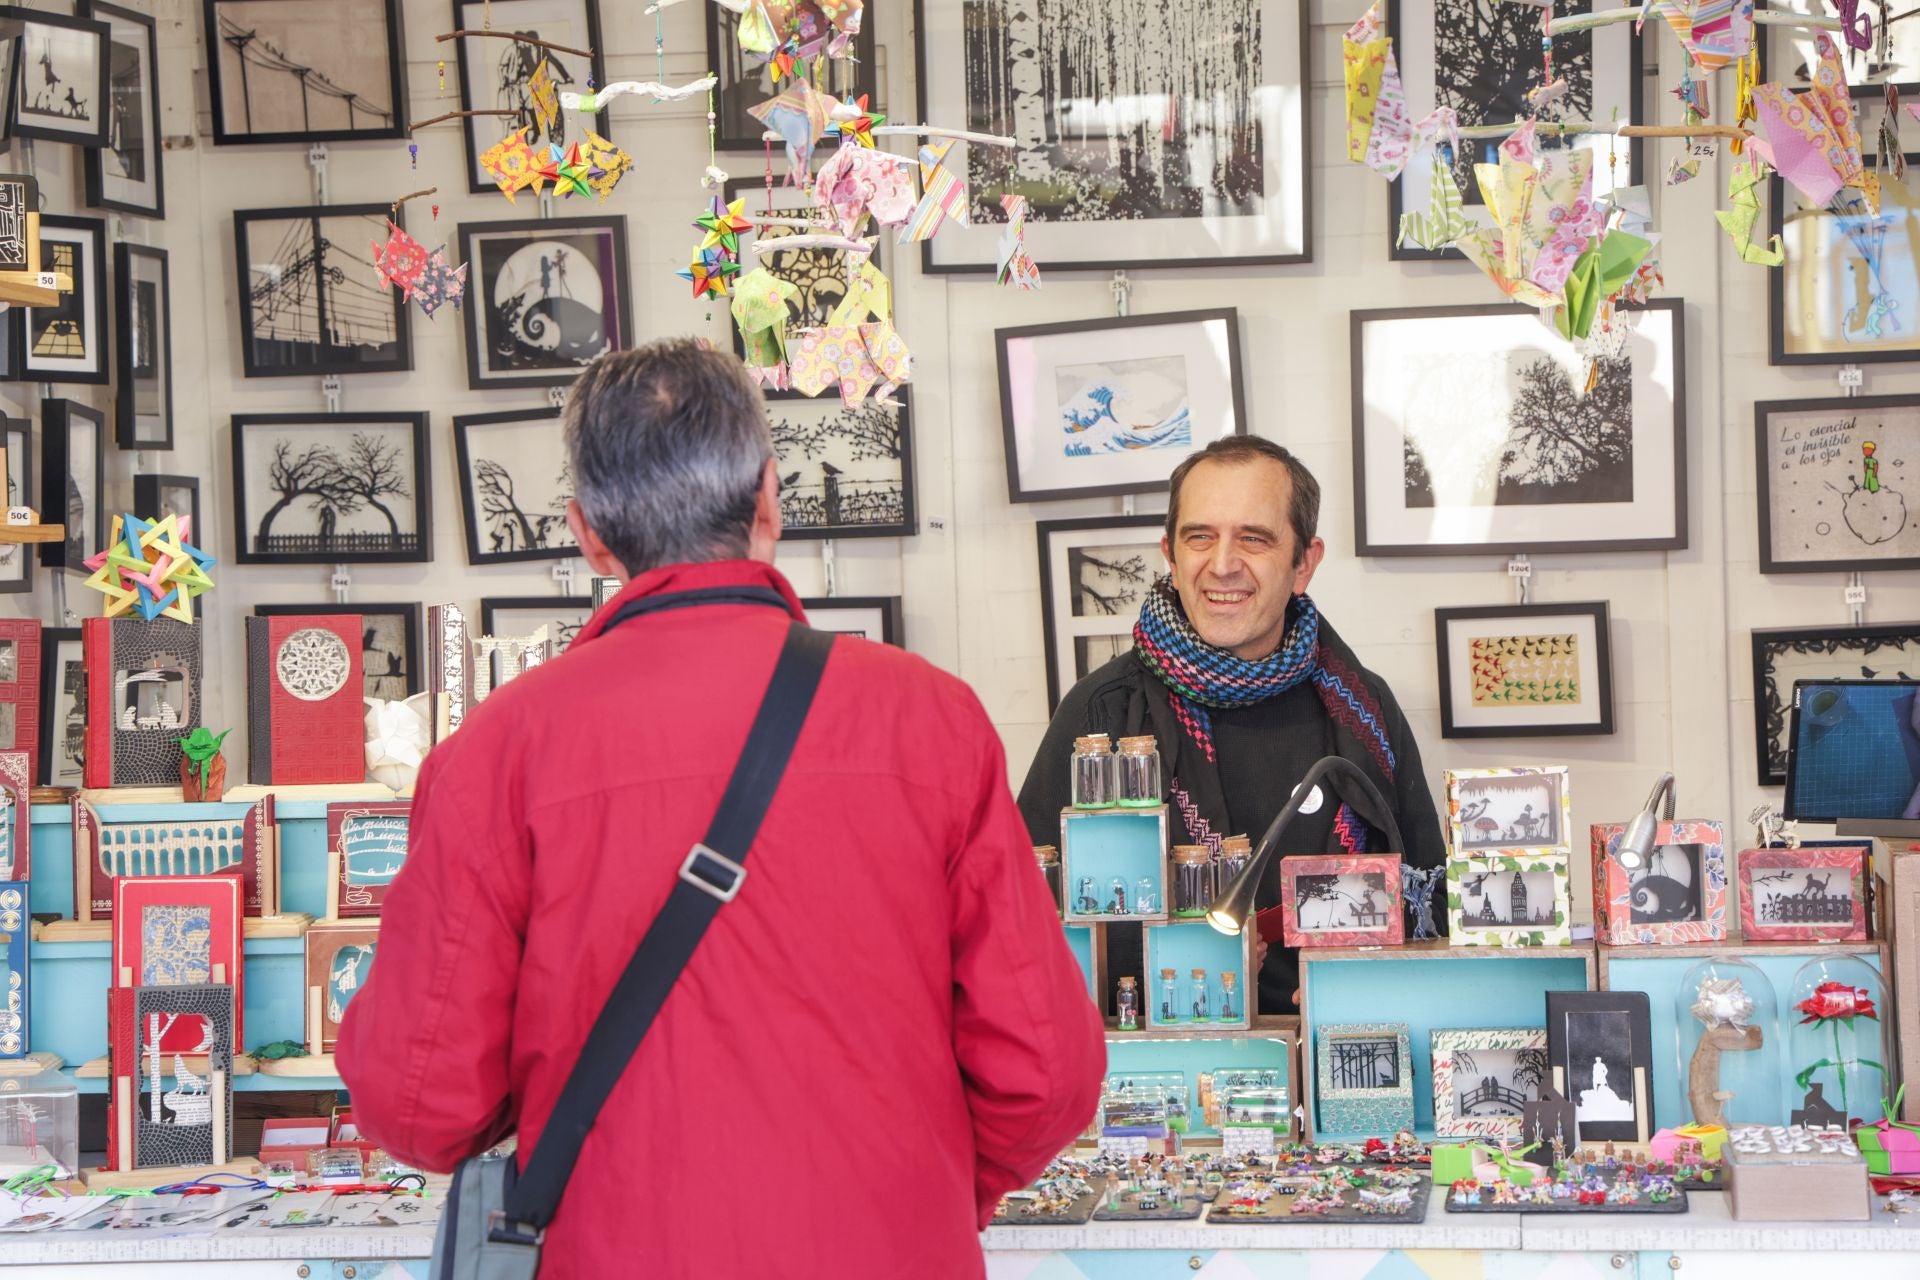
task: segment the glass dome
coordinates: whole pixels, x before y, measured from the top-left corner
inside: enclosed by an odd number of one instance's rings
[[[1714,1125],[1753,1124],[1774,1125],[1786,1122],[1778,999],[1773,985],[1761,968],[1743,959],[1716,956],[1689,967],[1675,992],[1675,1011],[1678,1077],[1687,1115],[1693,1124]]]
[[[1848,1119],[1877,1120],[1882,1117],[1882,1102],[1888,1091],[1885,1038],[1881,1015],[1884,1008],[1882,977],[1861,955],[1841,954],[1808,960],[1795,974],[1788,1017],[1793,1018],[1786,1069],[1793,1073],[1788,1087],[1795,1092],[1792,1121],[1809,1124],[1845,1124]]]

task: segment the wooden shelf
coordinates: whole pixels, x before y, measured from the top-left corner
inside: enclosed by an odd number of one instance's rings
[[[0,544],[34,544],[63,542],[66,538],[66,530],[63,524],[40,523],[31,525],[11,525],[0,522]]]
[[[27,1053],[19,1059],[0,1060],[0,1077],[11,1077],[30,1076],[48,1070],[57,1070],[63,1066],[63,1060],[59,1055],[46,1052]]]
[[[204,803],[230,805],[250,805],[270,795],[279,803],[303,801],[388,801],[412,796],[411,788],[398,793],[376,783],[329,785],[275,785],[247,784],[227,787],[220,800]],[[88,788],[76,792],[81,798],[96,806],[183,804],[183,792],[179,786],[144,787]]]
[[[1885,943],[1873,939],[1848,942],[1822,941],[1786,941],[1750,942],[1731,936],[1720,942],[1677,944],[1598,944],[1602,956],[1615,959],[1648,959],[1668,956],[1676,958],[1701,958],[1711,956],[1758,956],[1807,953],[1852,954],[1876,954],[1883,949]]]
[[[1198,1024],[1182,1026],[1124,1031],[1118,1029],[1116,1019],[1105,1020],[1106,1038],[1110,1043],[1158,1041],[1244,1039],[1269,1039],[1283,1037],[1298,1037],[1299,1019],[1296,1015],[1256,1015],[1250,1027]]]
[[[1362,947],[1322,947],[1300,948],[1298,955],[1303,963],[1321,960],[1443,960],[1449,959],[1510,960],[1567,958],[1593,959],[1592,943],[1576,943],[1569,945],[1530,947],[1472,946],[1453,945],[1446,938],[1408,942],[1398,946]]]
[[[31,937],[38,943],[105,942],[112,939],[112,920],[86,921],[64,919],[35,923]],[[284,939],[304,937],[314,918],[310,913],[293,912],[269,917],[247,917],[243,919],[243,938],[248,939]]]
[[[260,1168],[258,1156],[247,1156],[216,1165],[155,1168],[120,1171],[105,1169],[91,1169],[82,1171],[90,1187],[134,1190],[155,1188],[191,1181],[216,1173],[230,1173],[249,1178]]]
[[[106,1054],[83,1062],[72,1073],[77,1080],[106,1079],[110,1074],[110,1060]],[[255,1074],[258,1068],[255,1059],[245,1054],[235,1054],[232,1061],[231,1076],[237,1078]],[[184,1059],[189,1069],[204,1077],[208,1072],[208,1057],[204,1054],[176,1055]],[[162,1078],[174,1078],[170,1062],[175,1055],[167,1055],[168,1065],[163,1065]]]
[[[260,1074],[286,1078],[312,1078],[317,1077],[338,1078],[337,1065],[332,1053],[277,1059],[257,1060],[256,1065]]]

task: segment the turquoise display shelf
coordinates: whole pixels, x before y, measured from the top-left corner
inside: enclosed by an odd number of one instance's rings
[[[1064,930],[1069,949],[1085,974],[1089,996],[1098,1005],[1100,997],[1095,985],[1097,981],[1097,966],[1095,960],[1095,928],[1088,926],[1066,925]]]
[[[1186,1137],[1218,1137],[1218,1130],[1204,1125],[1199,1095],[1199,1077],[1204,1074],[1231,1069],[1273,1069],[1282,1071],[1289,1084],[1289,1103],[1299,1098],[1292,1041],[1277,1025],[1268,1024],[1249,1031],[1210,1034],[1197,1028],[1188,1034],[1173,1032],[1133,1035],[1109,1032],[1107,1074],[1178,1072],[1185,1076],[1192,1105],[1192,1122]]]
[[[1435,1028],[1536,1028],[1545,1026],[1545,992],[1552,990],[1588,990],[1593,986],[1594,956],[1592,945],[1537,948],[1453,947],[1443,941],[1411,943],[1402,948],[1302,948],[1301,1089],[1315,1140],[1352,1140],[1374,1135],[1321,1131],[1313,1102],[1316,1037],[1319,1026],[1354,1023],[1407,1023],[1410,1033],[1416,1132],[1424,1139],[1432,1138],[1433,1108],[1430,1037]]]
[[[1599,948],[1601,989],[1646,992],[1651,1014],[1653,1105],[1656,1127],[1678,1127],[1691,1119],[1682,1084],[1680,1028],[1675,1001],[1688,970],[1701,960],[1716,957],[1740,958],[1757,966],[1772,984],[1778,1004],[1779,1027],[1762,1029],[1778,1038],[1774,1057],[1780,1065],[1780,1095],[1785,1112],[1798,1107],[1804,1093],[1792,1080],[1797,1067],[1789,1050],[1792,1026],[1802,1016],[1791,1011],[1794,976],[1810,958],[1855,955],[1880,973],[1883,987],[1875,1006],[1887,1017],[1886,967],[1879,943],[1730,943]],[[1784,1112],[1767,1123],[1787,1123]],[[1891,1064],[1893,1060],[1884,1052],[1875,1060]],[[1883,1041],[1891,1034],[1883,1028]]]

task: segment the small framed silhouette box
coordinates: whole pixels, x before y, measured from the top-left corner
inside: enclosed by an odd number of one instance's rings
[[[1742,935],[1749,941],[1865,941],[1869,933],[1864,888],[1868,848],[1862,844],[1743,850],[1738,856],[1739,904]]]
[[[1405,921],[1401,908],[1402,863],[1398,853],[1286,857],[1281,861],[1281,878],[1284,942],[1289,947],[1399,946],[1404,942]]]
[[[1462,857],[1523,850],[1570,856],[1572,849],[1572,820],[1568,767],[1564,766],[1448,770],[1446,774],[1448,819],[1452,856]]]
[[[1596,938],[1610,945],[1718,943],[1726,938],[1727,876],[1723,827],[1715,821],[1688,820],[1658,823],[1651,851],[1641,867],[1623,868],[1616,856],[1625,834],[1625,824],[1595,824],[1591,830]]]
[[[1523,852],[1449,859],[1447,867],[1447,904],[1450,942],[1456,946],[1532,947],[1563,946],[1571,944],[1569,871],[1567,861],[1560,857]]]

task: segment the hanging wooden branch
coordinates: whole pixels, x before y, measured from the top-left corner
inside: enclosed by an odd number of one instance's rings
[[[961,130],[948,129],[923,124],[874,126],[870,131],[874,136],[926,136],[955,139],[977,144],[1011,148],[1018,145],[1014,137]]]
[[[488,37],[509,39],[519,43],[586,58],[594,56],[591,50],[568,47],[522,35],[514,32],[488,29],[476,30],[462,29],[436,36],[436,42],[443,42],[466,37],[484,38]]]
[[[1535,121],[1534,126],[1539,134],[1601,134],[1623,137],[1662,138],[1715,137],[1742,139],[1751,136],[1751,131],[1741,126],[1700,123],[1691,125],[1614,125],[1590,121]],[[1458,134],[1463,139],[1497,139],[1506,137],[1519,129],[1524,121],[1515,121],[1509,124],[1493,124],[1460,128]]]
[[[390,207],[391,211],[397,212],[400,206],[413,199],[437,194],[437,187],[432,187],[404,195],[393,201]]]
[[[1631,4],[1624,8],[1578,14],[1552,19],[1547,28],[1549,35],[1556,36],[1589,30],[1645,17],[1645,10],[1640,6]],[[1757,24],[1799,27],[1810,29],[1839,30],[1841,26],[1840,18],[1801,13],[1794,11],[1756,7],[1752,20]],[[1518,0],[1530,4],[1533,0]]]
[[[423,121],[416,122],[409,125],[409,133],[437,124],[456,119],[487,116],[514,116],[520,114],[514,109],[478,109],[447,112]]]

